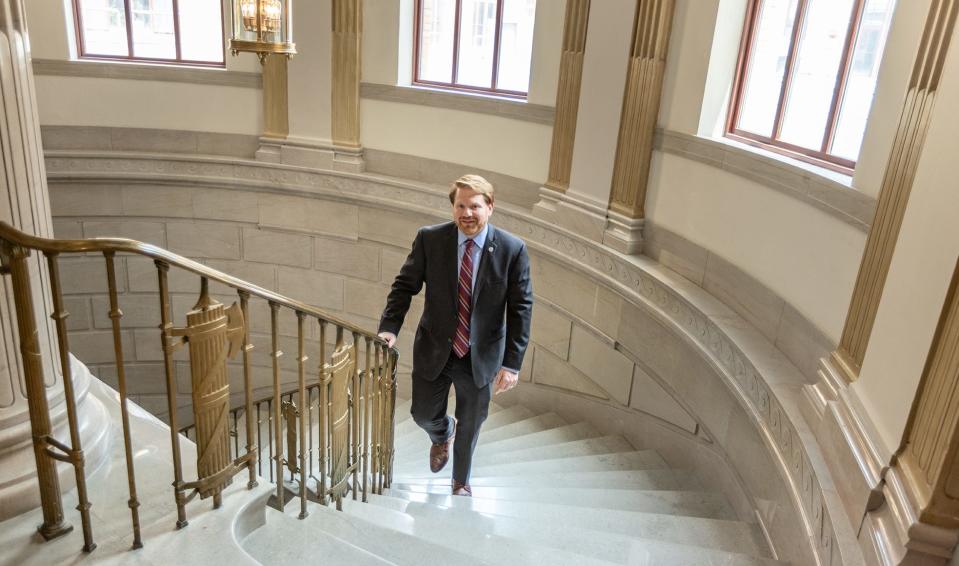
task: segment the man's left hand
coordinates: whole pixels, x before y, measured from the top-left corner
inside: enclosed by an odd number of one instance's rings
[[[515,387],[518,382],[518,374],[502,367],[497,374],[494,383],[494,395],[507,391]]]

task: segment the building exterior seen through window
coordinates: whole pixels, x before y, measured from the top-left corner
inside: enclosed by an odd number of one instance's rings
[[[220,0],[73,0],[77,35],[78,54],[82,58],[124,60],[207,66],[224,66],[223,14]]]
[[[879,65],[890,26],[895,0],[752,0],[749,7],[727,129],[730,137],[848,173],[855,167],[875,89]]]
[[[521,98],[525,98],[528,91],[536,0],[416,0],[416,37],[414,53],[414,84],[453,89],[490,93]]]

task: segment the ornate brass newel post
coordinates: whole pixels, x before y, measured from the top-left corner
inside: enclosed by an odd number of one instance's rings
[[[52,431],[42,365],[39,335],[35,317],[28,261],[30,251],[21,247],[3,244],[0,248],[0,260],[11,275],[25,382],[27,390],[27,399],[30,418],[43,518],[43,522],[37,529],[46,541],[66,534],[74,528],[64,520],[60,488],[55,461],[48,453]]]

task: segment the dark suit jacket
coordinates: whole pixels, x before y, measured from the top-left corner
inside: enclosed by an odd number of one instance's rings
[[[522,240],[490,224],[475,279],[471,317],[471,356],[474,382],[482,388],[492,381],[501,367],[520,369],[529,339],[532,304],[532,291],[526,245]],[[416,332],[413,356],[413,377],[430,381],[435,380],[444,367],[450,355],[457,324],[458,263],[457,258],[457,227],[452,221],[443,224],[421,228],[417,234],[410,253],[393,284],[379,326],[379,331],[398,335],[413,297],[426,285],[425,307]]]

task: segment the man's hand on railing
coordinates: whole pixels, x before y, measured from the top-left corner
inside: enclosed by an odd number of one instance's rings
[[[396,335],[390,332],[381,332],[377,335],[386,341],[388,346],[391,348],[396,344]]]

